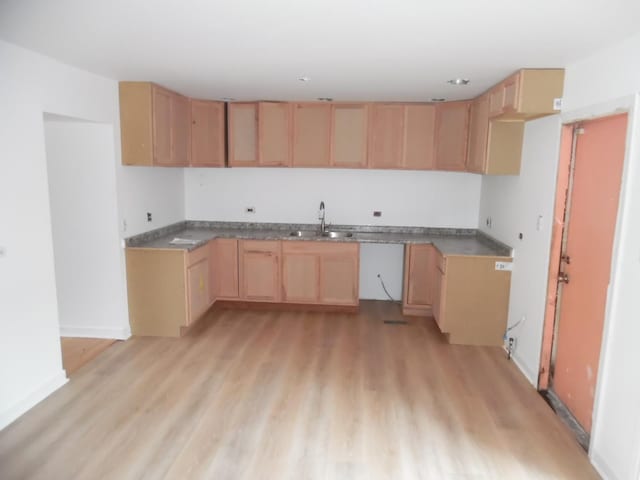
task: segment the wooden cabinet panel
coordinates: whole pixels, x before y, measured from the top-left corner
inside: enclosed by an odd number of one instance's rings
[[[425,170],[434,168],[434,142],[436,110],[435,106],[431,105],[425,105],[411,104],[405,106],[405,125],[404,154],[403,167],[409,169]]]
[[[239,296],[239,270],[238,247],[238,240],[234,239],[222,239],[220,238],[210,242],[211,254],[211,282],[213,298],[220,299],[237,299]]]
[[[332,255],[328,254],[320,257],[320,302],[325,304],[338,305],[357,305],[359,302],[359,262],[358,258],[351,255]]]
[[[435,248],[429,244],[410,244],[405,247],[405,263],[403,297],[403,314],[424,315],[428,313],[433,302],[432,264],[434,260],[432,250]]]
[[[139,165],[150,166],[154,164],[153,141],[153,122],[152,118],[153,104],[152,85],[147,82],[120,82],[119,87],[120,118],[121,134],[121,153],[123,165]],[[167,145],[167,155],[169,150]]]
[[[293,107],[293,166],[304,167],[326,167],[330,165],[330,144],[331,122],[331,106],[327,104],[317,104],[295,103]]]
[[[197,167],[223,167],[225,163],[225,106],[223,102],[191,100],[191,152],[190,165]]]
[[[338,167],[356,168],[365,167],[367,163],[368,115],[368,106],[365,104],[334,104],[332,107],[332,140],[331,165]]]
[[[188,166],[190,158],[190,122],[191,124],[189,99],[180,95],[172,94],[170,99],[171,113],[171,164],[175,166]]]
[[[228,159],[229,166],[258,166],[258,103],[253,103],[230,103],[228,106],[228,142],[229,146]]]
[[[448,102],[437,105],[436,110],[436,165],[439,170],[464,171],[466,166],[469,114],[469,108],[470,102],[464,101],[462,102]]]
[[[283,291],[282,301],[296,303],[318,303],[319,297],[319,259],[318,255],[301,253],[285,253],[283,250],[282,261]]]
[[[153,140],[154,164],[164,166],[168,166],[172,165],[171,131],[172,120],[171,109],[171,99],[172,93],[153,85],[152,89],[153,101],[152,115],[153,121]]]
[[[197,263],[187,268],[187,281],[188,303],[188,325],[193,322],[203,313],[207,310],[210,305],[209,272],[209,267],[208,258],[204,258]]]
[[[432,257],[432,261],[430,270],[430,274],[432,286],[432,314],[441,331],[445,332],[446,331],[443,327],[445,322],[444,304],[443,299],[446,294],[444,282],[445,266],[444,256],[435,248],[431,251]]]
[[[240,241],[241,254],[240,259],[240,274],[241,298],[245,300],[264,301],[280,301],[280,241]]]
[[[470,113],[469,140],[469,149],[467,161],[467,171],[478,173],[484,173],[487,148],[489,121],[489,96],[485,95],[478,98],[472,103]]]
[[[258,114],[259,142],[259,164],[262,166],[288,166],[291,162],[291,116],[289,103],[282,103],[260,102]]]
[[[490,121],[483,173],[494,175],[518,175],[520,170],[525,121],[504,121],[495,119]]]
[[[368,164],[369,168],[383,169],[386,168],[399,168],[402,166],[404,137],[404,120],[405,110],[403,105],[393,104],[373,104],[371,107],[371,123],[369,137],[369,159]]]

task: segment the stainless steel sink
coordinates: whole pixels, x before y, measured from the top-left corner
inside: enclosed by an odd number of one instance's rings
[[[322,233],[322,237],[335,238],[333,239],[340,238],[349,238],[353,236],[353,232],[335,231],[327,231]]]
[[[313,238],[322,237],[334,239],[345,238],[349,238],[353,236],[353,232],[335,231],[326,231],[322,233],[318,231],[312,230],[301,230],[290,232],[289,236],[293,237],[304,238]]]
[[[319,236],[319,232],[318,231],[310,230],[300,230],[298,231],[294,231],[290,232],[289,236],[293,237],[306,238],[311,238]]]

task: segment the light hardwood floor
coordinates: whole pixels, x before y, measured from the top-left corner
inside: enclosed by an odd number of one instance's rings
[[[71,337],[61,337],[61,344],[63,367],[69,377],[86,364],[90,362],[115,342],[115,340],[111,339],[81,338]]]
[[[212,312],[183,339],[138,338],[116,343],[75,375],[70,382],[0,433],[0,479],[139,479],[405,479],[598,479],[586,456],[557,417],[498,348],[450,346],[443,341],[431,319],[412,319],[408,325],[384,325],[383,320],[400,318],[400,307],[386,302],[363,302],[359,314],[221,310]]]

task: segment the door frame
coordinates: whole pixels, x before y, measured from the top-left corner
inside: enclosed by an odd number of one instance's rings
[[[599,362],[599,373],[596,385],[593,413],[594,417],[591,433],[592,439],[596,436],[601,421],[599,412],[602,393],[603,379],[608,375],[605,368],[609,354],[610,333],[614,320],[612,313],[613,295],[616,291],[618,273],[621,264],[624,260],[620,257],[620,246],[623,240],[621,234],[623,219],[627,214],[626,200],[630,194],[628,190],[630,181],[629,170],[635,147],[640,149],[640,142],[632,143],[634,130],[640,123],[640,111],[635,110],[636,103],[640,106],[640,96],[632,95],[602,103],[591,105],[582,109],[562,113],[562,132],[558,166],[552,235],[550,245],[549,268],[546,303],[544,319],[537,390],[542,391],[549,387],[549,374],[553,344],[553,333],[555,326],[557,283],[561,252],[563,224],[558,228],[556,222],[556,213],[560,212],[562,221],[566,204],[566,190],[569,179],[569,165],[571,160],[572,132],[574,124],[627,113],[627,128],[617,215],[614,231],[614,239],[612,247],[610,280],[605,309],[602,340]]]

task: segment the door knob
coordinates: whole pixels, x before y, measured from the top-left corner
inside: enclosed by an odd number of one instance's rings
[[[558,276],[558,282],[568,284],[569,282],[569,276],[567,273],[561,272],[560,272]]]

